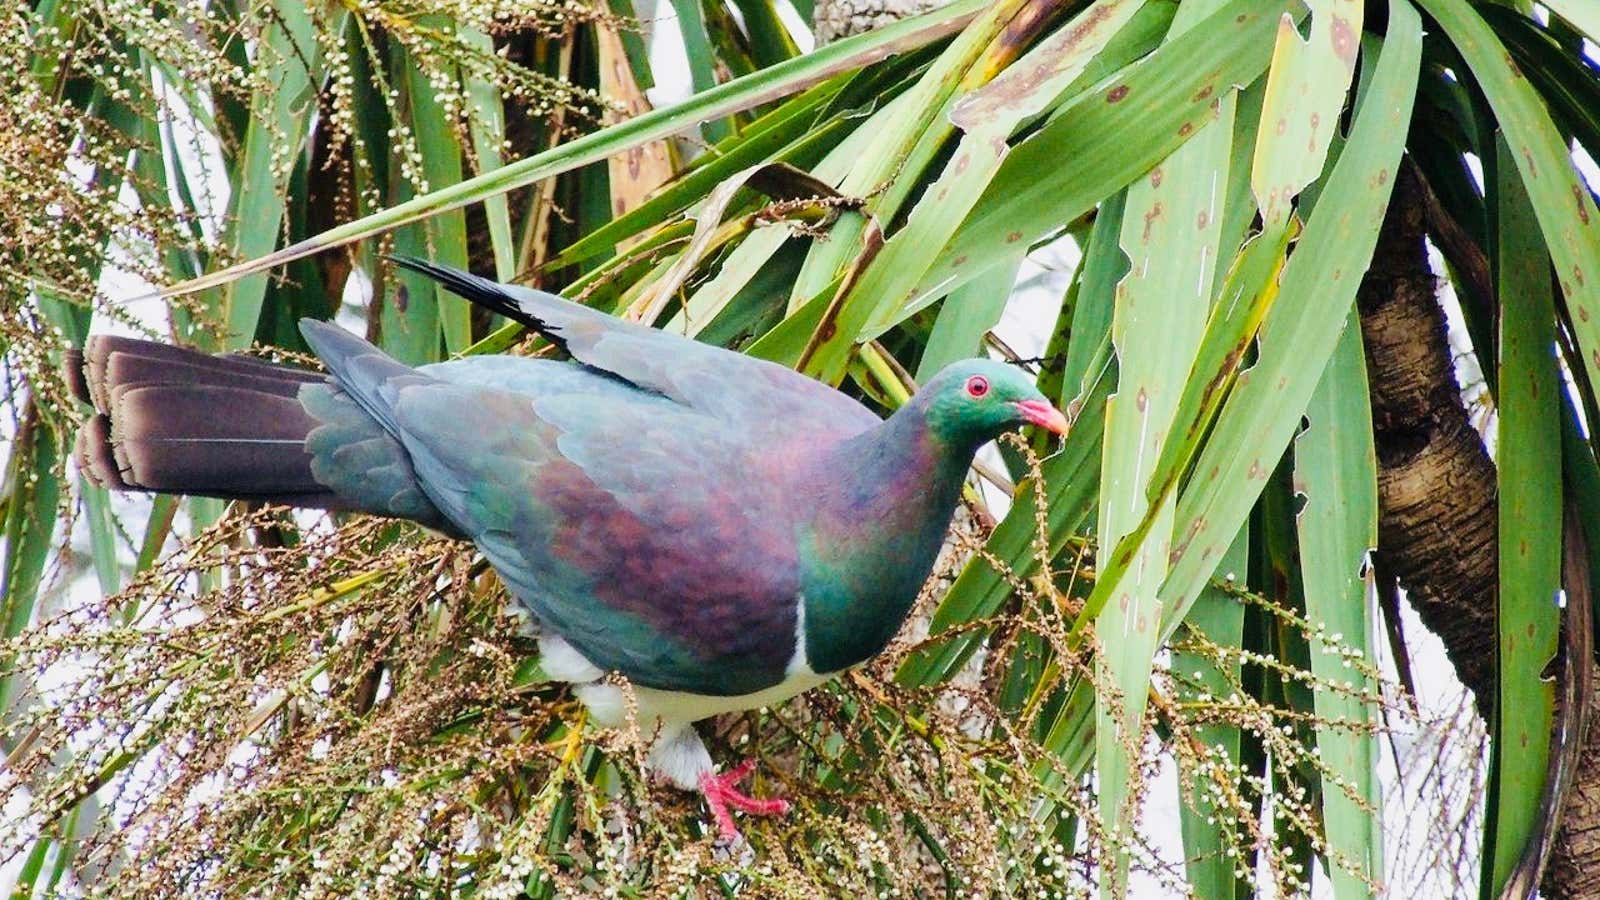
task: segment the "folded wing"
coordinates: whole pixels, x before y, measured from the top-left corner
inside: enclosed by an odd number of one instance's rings
[[[479,384],[462,361],[419,371],[389,360],[368,344],[334,327],[307,324],[307,337],[349,394],[400,440],[428,497],[459,531],[473,538],[529,611],[602,669],[619,671],[641,686],[704,694],[743,695],[779,683],[795,651],[799,577],[791,498],[760,452],[718,418],[665,397],[568,364],[526,360],[517,372],[497,371],[493,379],[516,389]]]
[[[879,420],[871,411],[830,387],[780,365],[623,320],[545,292],[497,282],[413,258],[394,257],[396,264],[430,276],[465,298],[529,326],[566,351],[579,362],[614,375],[640,387],[728,421],[744,423],[752,434],[787,439],[809,435],[824,437],[849,436],[873,426]]]

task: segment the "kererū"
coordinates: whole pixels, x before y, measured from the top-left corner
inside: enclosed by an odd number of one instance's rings
[[[79,468],[105,487],[270,502],[404,518],[475,543],[538,627],[542,669],[555,680],[569,682],[599,724],[616,727],[626,723],[631,702],[640,728],[654,736],[647,765],[679,789],[701,791],[725,838],[737,835],[730,808],[763,815],[784,812],[784,800],[755,800],[738,789],[749,763],[719,775],[691,723],[718,714],[778,703],[874,656],[901,626],[939,550],[975,450],[1003,431],[1028,422],[1064,434],[1068,423],[1019,369],[986,359],[952,363],[885,421],[848,396],[787,368],[609,316],[560,297],[412,259],[396,259],[468,299],[528,325],[566,352],[567,360],[485,355],[411,368],[333,324],[305,319],[301,333],[329,370],[326,375],[241,356],[215,356],[141,340],[98,335],[68,366],[74,391],[96,408],[75,445]],[[605,679],[612,671],[627,677],[627,689]]]

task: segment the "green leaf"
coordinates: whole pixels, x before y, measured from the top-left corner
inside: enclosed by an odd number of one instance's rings
[[[1186,871],[1193,894],[1199,897],[1237,897],[1241,884],[1235,877],[1235,862],[1229,851],[1232,846],[1231,809],[1218,801],[1213,791],[1214,768],[1184,773],[1194,783],[1194,792],[1181,798],[1179,809]],[[1212,654],[1186,649],[1181,639],[1172,648],[1172,670],[1176,677],[1175,700],[1179,703],[1209,704],[1232,695],[1241,678],[1238,661],[1221,662]],[[1237,597],[1219,587],[1210,584],[1200,593],[1183,626],[1191,638],[1206,641],[1226,651],[1242,647],[1245,609]],[[1241,736],[1238,726],[1220,722],[1196,727],[1193,734],[1200,747],[1224,766],[1240,764]],[[1249,562],[1250,530],[1245,527],[1219,562],[1218,574],[1225,582],[1242,584]]]
[[[682,328],[681,316],[688,315],[692,334],[695,322],[706,323],[713,319],[731,299],[744,289],[790,238],[789,230],[778,227],[761,230],[744,241],[726,257],[717,275],[695,292],[686,305],[686,312],[673,319],[668,328],[673,331]],[[748,352],[789,365],[795,365],[836,289],[836,280],[812,298],[816,305],[804,305],[797,310],[791,303],[789,317],[750,348]],[[815,166],[812,175],[828,184],[844,179],[872,139],[872,131],[881,116],[891,115],[911,100],[903,93],[893,99],[864,125],[853,130]],[[828,241],[841,240],[841,235],[830,232]]]
[[[635,13],[632,0],[607,0],[607,5],[611,12],[619,18],[621,25],[617,30],[623,45],[630,69],[633,74],[636,85],[642,91],[655,86],[651,70],[647,43],[636,22],[631,21]]]
[[[672,332],[695,334],[716,319],[734,298],[767,269],[769,262],[790,239],[788,229],[780,225],[757,230],[725,257],[716,275],[700,286],[665,328]]]
[[[0,624],[5,638],[15,637],[33,620],[46,566],[52,550],[61,485],[55,474],[59,451],[56,439],[36,408],[29,406],[12,445],[5,483],[4,544],[0,564]],[[7,713],[18,688],[17,675],[0,676],[0,715]]]
[[[1537,22],[1510,8],[1486,7],[1480,11],[1513,55],[1520,69],[1530,79],[1538,93],[1550,109],[1560,130],[1593,152],[1600,149],[1600,73],[1581,56],[1570,54],[1549,31],[1539,27]]]
[[[801,51],[779,16],[773,0],[733,0],[750,35],[751,50],[757,64],[763,68],[799,55]]]
[[[492,172],[504,166],[500,147],[505,138],[504,111],[498,91],[487,79],[463,72],[466,92],[472,107],[469,113],[469,123],[477,175]],[[506,198],[503,193],[484,199],[484,210],[490,234],[490,242],[495,262],[495,279],[509,283],[517,274],[516,249]],[[486,55],[495,52],[490,36],[476,30],[462,29],[462,38],[469,46]],[[624,44],[630,37],[637,41],[637,35],[624,35]]]
[[[142,533],[143,537],[134,566],[134,574],[145,571],[153,565],[171,529],[179,498],[173,495],[158,495],[153,500],[149,519]]]
[[[947,243],[975,202],[995,176],[1009,150],[1006,139],[1021,122],[1038,114],[1081,73],[1086,65],[1131,18],[1141,4],[1135,0],[1098,0],[986,89],[969,94],[952,108],[949,119],[965,133],[945,169],[912,211],[904,227],[892,237],[840,303],[839,315],[829,324],[832,335],[821,340],[803,367],[825,382],[838,383],[852,349],[875,318],[899,310],[933,262],[932,250]],[[900,167],[912,150],[909,130],[903,146],[889,150],[881,141],[865,149],[866,158],[880,158],[893,168],[880,172],[858,165],[852,169],[843,191],[867,191],[875,180]],[[848,259],[847,245],[832,241],[818,247],[825,259]],[[904,126],[920,135],[936,128],[908,111]],[[885,222],[898,211],[887,203],[868,207]],[[952,56],[947,81],[959,74],[963,58]],[[945,95],[935,92],[919,101],[930,105],[945,103]],[[833,272],[826,261],[817,271]],[[890,120],[884,132],[892,130],[896,120]],[[900,179],[913,181],[902,171]]]
[[[252,259],[269,253],[277,244],[286,207],[285,192],[294,160],[305,142],[309,121],[317,106],[314,93],[323,78],[321,43],[314,38],[313,16],[321,14],[342,22],[345,8],[331,4],[314,11],[303,3],[282,1],[270,3],[270,12],[263,15],[265,36],[258,43],[253,66],[262,71],[261,87],[251,98],[248,130],[230,184],[251,186],[249,190],[236,190],[230,195],[227,226],[223,240],[235,258]],[[265,275],[246,279],[209,282],[198,287],[222,286],[216,297],[226,328],[223,349],[238,349],[251,344],[268,284]],[[294,148],[285,159],[284,146]],[[202,333],[192,336],[205,344]]]
[[[1433,16],[1468,64],[1504,133],[1510,156],[1521,176],[1554,266],[1570,315],[1573,332],[1591,384],[1600,384],[1600,211],[1576,171],[1566,145],[1541,100],[1482,17],[1464,0],[1417,0]]]
[[[684,46],[693,88],[698,95],[717,87],[716,71],[718,60],[711,44],[700,0],[671,0]],[[719,141],[732,134],[732,123],[720,118],[704,121],[700,128],[708,140]]]
[[[1407,0],[1391,2],[1388,29],[1370,89],[1364,89],[1347,145],[1329,176],[1323,195],[1282,275],[1280,295],[1262,326],[1257,363],[1240,376],[1195,464],[1193,477],[1179,498],[1173,563],[1163,593],[1168,602],[1165,632],[1175,628],[1241,526],[1275,461],[1288,444],[1333,350],[1376,242],[1377,228],[1387,207],[1409,120],[1420,65],[1421,23]]]
[[[1126,190],[1112,194],[1100,205],[1084,249],[1078,301],[1074,314],[1062,374],[1065,401],[1075,397],[1098,376],[1100,355],[1109,348],[1111,323],[1114,312],[1115,288],[1128,272],[1128,261],[1120,246],[1120,235],[1126,207]]]
[[[60,827],[60,833],[65,839],[57,843],[57,848],[50,875],[46,882],[45,896],[59,893],[58,885],[72,864],[83,841],[91,837],[92,830],[97,820],[98,803],[92,796],[74,808]],[[81,878],[91,870],[79,872]]]
[[[1147,172],[1217,116],[1216,103],[1236,86],[1250,83],[1266,68],[1277,18],[1291,3],[1237,0],[1097,88],[1076,96],[1047,125],[1012,149],[970,216],[915,290],[915,295],[950,289],[993,263],[1013,244],[1031,245],[1091,209],[1101,199]]]
[[[15,878],[15,886],[11,896],[15,900],[25,900],[33,896],[51,847],[57,846],[52,840],[42,837],[37,839]]]
[[[1297,519],[1301,582],[1307,620],[1311,623],[1310,672],[1318,679],[1312,697],[1316,718],[1316,749],[1326,770],[1320,791],[1333,894],[1341,900],[1370,897],[1383,878],[1382,806],[1377,779],[1378,683],[1367,674],[1377,643],[1367,605],[1367,553],[1376,546],[1378,507],[1375,452],[1360,326],[1353,309],[1307,409],[1308,428],[1296,439],[1294,459],[1295,491],[1306,498]]]
[[[1234,106],[1232,94],[1221,100],[1219,117],[1129,188],[1119,241],[1130,269],[1117,288],[1112,334],[1119,367],[1119,385],[1107,408],[1099,510],[1099,546],[1109,551],[1146,516],[1151,481],[1172,429],[1192,364],[1203,341],[1219,254],[1233,252],[1218,245],[1222,214],[1223,186],[1229,182]],[[1157,496],[1151,535],[1129,572],[1115,587],[1117,601],[1105,606],[1094,623],[1098,634],[1110,636],[1097,660],[1096,680],[1112,687],[1098,704],[1096,716],[1096,768],[1102,824],[1115,847],[1127,846],[1138,812],[1130,787],[1143,737],[1153,658],[1160,638],[1161,606],[1157,593],[1165,574],[1173,511],[1169,496]],[[1129,855],[1120,848],[1102,883],[1102,895],[1120,896],[1125,893]],[[1172,24],[1175,41],[1205,13],[1214,13],[1220,3],[1186,4]]]
[[[1591,0],[1542,0],[1546,7],[1581,31],[1592,41],[1600,43],[1600,6],[1596,6]]]
[[[731,175],[710,192],[692,216],[696,223],[688,245],[659,277],[654,279],[647,293],[633,302],[625,313],[626,318],[652,325],[671,302],[681,299],[678,295],[691,271],[697,266],[717,232],[723,216],[734,196],[761,167],[753,166]]]
[[[811,86],[840,72],[868,65],[894,54],[925,45],[957,30],[986,5],[984,0],[959,0],[951,5],[831,44],[804,56],[719,85],[674,106],[659,109],[569,141],[544,152],[353,221],[276,252],[251,259],[158,292],[162,297],[176,296],[225,284],[321,251],[361,239],[598,161],[616,153],[685,131],[701,121],[745,110]]]
[[[1485,885],[1487,895],[1498,896],[1519,863],[1527,844],[1547,825],[1540,818],[1555,712],[1555,683],[1544,676],[1558,651],[1561,612],[1555,600],[1561,587],[1563,508],[1562,454],[1552,451],[1561,445],[1561,410],[1555,400],[1563,389],[1555,354],[1557,322],[1551,288],[1549,255],[1539,237],[1535,210],[1509,159],[1509,149],[1502,140],[1493,166],[1497,226],[1496,271],[1500,311],[1497,466],[1498,472],[1498,692],[1492,761],[1490,817],[1486,823],[1485,852],[1492,873]]]
[[[405,98],[408,105],[409,125],[421,157],[421,175],[429,189],[461,183],[462,178],[461,151],[452,121],[436,98],[427,72],[411,50],[404,53]],[[469,268],[465,211],[454,209],[429,218],[425,226],[427,251],[423,256],[460,269]],[[421,298],[415,287],[433,293],[437,319],[448,352],[459,353],[471,344],[469,305],[458,300],[441,285],[426,280],[408,282],[414,286],[409,301],[416,304]],[[434,17],[426,17],[424,21],[444,25]],[[509,226],[507,222],[505,235],[509,241]]]
[[[375,273],[374,284],[381,293],[378,315],[378,345],[386,352],[411,366],[438,361],[440,357],[440,295],[437,284],[430,279],[405,270],[389,268],[386,278]],[[404,90],[394,114],[399,117],[397,124],[402,124],[410,105],[410,94],[419,87],[413,73],[416,68],[402,46],[391,42],[387,67]],[[393,253],[428,258],[427,223],[411,223],[394,231]],[[385,167],[387,181],[383,189],[390,202],[404,202],[413,196],[413,188],[404,166],[397,160]],[[453,298],[445,303],[460,305]],[[421,88],[429,90],[423,78]],[[382,68],[373,60],[375,70]]]
[[[31,30],[36,34],[44,30],[63,35],[71,34],[77,26],[79,11],[76,4],[60,0],[44,0],[35,5],[31,12]],[[70,59],[54,53],[38,53],[32,55],[30,73],[39,83],[42,95],[55,96],[60,88],[60,76],[62,65]]]
[[[80,476],[79,481],[79,494],[84,503],[84,514],[89,531],[92,562],[102,592],[107,595],[116,593],[121,587],[121,575],[117,555],[115,528],[115,520],[110,508],[109,494],[104,488],[90,483]]]
[[[954,292],[944,301],[925,345],[916,373],[916,381],[924,383],[947,364],[979,354],[984,335],[998,323],[1009,299],[1022,258],[1020,253],[1013,258],[1003,262],[962,288]]]
[[[1355,67],[1363,14],[1363,4],[1336,4],[1334,0],[1309,0],[1312,16],[1309,38],[1302,40],[1292,18],[1286,13],[1280,20],[1272,65],[1265,91],[1252,168],[1252,188],[1264,222],[1272,228],[1287,220],[1293,198],[1320,175]]]
[[[1200,449],[1200,439],[1231,390],[1246,355],[1263,322],[1281,294],[1279,280],[1286,261],[1291,230],[1279,229],[1276,234],[1259,234],[1246,243],[1227,272],[1211,314],[1174,417],[1177,440],[1170,440],[1163,446],[1160,459],[1149,482],[1150,496],[1171,490]]]
[[[820,124],[813,121],[816,114],[843,86],[845,76],[838,76],[790,100],[776,110],[753,123],[735,139],[728,141],[697,161],[696,165],[664,186],[643,203],[569,245],[546,264],[552,271],[591,258],[659,223],[669,215],[687,208],[732,174],[757,163],[777,159],[781,151],[801,139],[813,139],[820,130],[825,140],[852,123],[847,116],[835,116]]]
[[[873,116],[865,129],[867,141],[840,184],[840,193],[867,198],[863,209],[843,215],[833,226],[829,241],[814,243],[791,293],[791,313],[847,270],[856,270],[862,261],[855,245],[878,240],[872,234],[888,229],[955,127],[948,114],[958,95],[983,84],[1011,59],[1024,35],[1005,33],[1025,4],[1019,0],[998,0],[987,7],[945,48],[927,72],[897,101]],[[836,312],[823,318],[823,331],[808,346],[798,366],[835,385],[842,379],[851,348],[871,312],[860,301],[850,302],[860,294],[852,286],[848,296],[835,299]],[[858,284],[876,277],[879,267],[870,264]],[[1038,23],[1024,18],[1023,23],[1038,27]],[[954,229],[959,211],[948,224]]]

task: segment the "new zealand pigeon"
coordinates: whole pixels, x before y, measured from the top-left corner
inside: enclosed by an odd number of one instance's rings
[[[538,626],[542,668],[556,680],[569,682],[600,724],[616,727],[627,721],[629,697],[606,673],[626,675],[639,727],[654,737],[648,765],[679,789],[701,791],[725,838],[737,834],[729,808],[762,815],[784,812],[784,800],[756,800],[737,789],[750,764],[719,775],[691,723],[718,714],[778,703],[876,655],[899,628],[933,565],[975,450],[1003,431],[1028,422],[1064,434],[1067,422],[1018,368],[982,359],[946,367],[887,421],[836,390],[784,367],[621,320],[555,296],[416,260],[398,259],[468,299],[527,324],[565,351],[568,360],[481,356],[410,368],[335,325],[305,319],[301,332],[330,372],[325,375],[240,356],[213,356],[145,341],[99,335],[68,367],[74,390],[96,408],[75,445],[79,467],[105,487],[273,502],[404,518],[475,543]]]

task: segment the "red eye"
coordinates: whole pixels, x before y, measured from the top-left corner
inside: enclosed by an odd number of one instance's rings
[[[978,375],[974,375],[967,380],[965,386],[967,393],[974,398],[980,398],[985,396],[990,390],[990,385],[988,380],[984,376]]]

